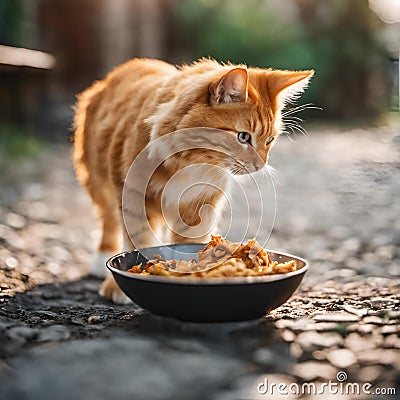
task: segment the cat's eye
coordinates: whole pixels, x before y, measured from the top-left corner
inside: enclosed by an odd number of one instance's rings
[[[247,143],[251,143],[251,134],[247,132],[241,131],[243,132],[238,132],[238,140],[239,142],[244,144]]]
[[[268,138],[266,142],[267,147],[275,138],[276,137],[272,136]]]

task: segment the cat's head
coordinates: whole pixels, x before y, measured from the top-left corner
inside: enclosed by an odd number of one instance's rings
[[[308,83],[314,72],[310,71],[303,71],[297,72],[289,71],[235,68],[229,71],[209,85],[209,103],[211,107],[207,119],[215,119],[221,124],[220,128],[233,134],[240,145],[240,150],[233,155],[231,165],[232,171],[240,174],[254,172],[263,168],[268,161],[268,155],[270,150],[274,145],[282,129],[282,117],[281,112],[287,101],[295,99],[307,87]]]
[[[201,77],[203,83],[193,85],[193,93],[195,101],[191,100],[177,125],[179,129],[201,127],[216,128],[215,133],[208,133],[212,142],[218,144],[215,152],[203,149],[187,151],[183,157],[179,157],[180,162],[190,163],[205,162],[220,166],[236,174],[252,173],[261,169],[267,164],[269,151],[275,143],[282,129],[282,117],[281,112],[287,102],[296,98],[304,91],[315,71],[288,71],[228,66],[220,66],[220,70],[204,72]],[[196,76],[192,76],[193,82],[196,83]],[[179,115],[178,110],[170,109]],[[189,90],[186,85],[182,90]],[[224,140],[218,141],[224,135]],[[227,134],[222,135],[222,131]]]

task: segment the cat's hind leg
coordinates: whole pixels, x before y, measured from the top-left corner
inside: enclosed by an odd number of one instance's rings
[[[121,291],[110,272],[107,270],[105,265],[107,260],[112,256],[119,252],[121,248],[120,241],[120,233],[122,225],[120,214],[118,208],[107,207],[105,202],[103,206],[98,208],[100,221],[102,226],[102,233],[97,254],[94,259],[91,268],[91,274],[96,276],[105,278],[100,287],[99,294],[106,299],[110,300],[117,304],[126,304],[132,301]],[[126,246],[126,238],[124,238],[124,246]]]
[[[106,261],[112,256],[119,252],[121,247],[120,233],[121,227],[119,212],[118,207],[114,203],[111,197],[108,198],[103,194],[96,197],[92,196],[96,206],[98,218],[100,223],[101,232],[101,236],[97,252],[91,264],[91,274],[98,277],[107,277]]]

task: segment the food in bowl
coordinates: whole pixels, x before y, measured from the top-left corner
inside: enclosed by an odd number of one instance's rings
[[[156,255],[144,265],[140,264],[135,265],[127,271],[129,272],[144,275],[152,275],[182,277],[187,277],[189,273],[191,277],[207,278],[224,277],[236,277],[259,276],[288,273],[297,270],[297,264],[296,260],[292,260],[282,263],[276,261],[272,261],[270,255],[257,243],[255,239],[250,240],[245,244],[233,243],[219,235],[213,235],[210,241],[203,249],[198,251],[198,261],[193,259],[189,261],[185,260],[168,260],[158,255]]]

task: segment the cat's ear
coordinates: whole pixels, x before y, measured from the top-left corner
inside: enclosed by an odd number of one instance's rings
[[[271,97],[276,99],[280,107],[285,105],[289,101],[296,100],[307,87],[311,78],[314,74],[314,70],[300,71],[284,71],[277,70],[273,71],[270,71],[268,75],[268,86]]]
[[[210,100],[210,104],[213,105],[227,103],[232,103],[243,102],[247,100],[248,92],[248,74],[246,68],[234,68],[217,81],[210,84],[209,88]]]

